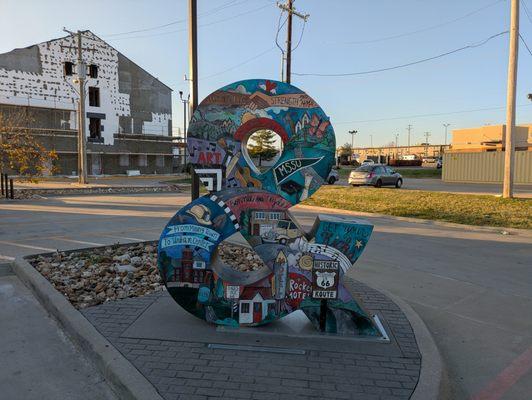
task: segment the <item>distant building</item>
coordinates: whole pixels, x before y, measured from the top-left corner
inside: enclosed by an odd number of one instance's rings
[[[479,152],[500,151],[504,150],[505,142],[505,135],[506,125],[492,125],[475,128],[462,129],[452,130],[451,152]],[[516,127],[514,134],[514,143],[516,151],[532,151],[532,125],[522,125]]]
[[[449,145],[445,145],[424,143],[410,146],[396,146],[368,147],[363,147],[353,148],[353,158],[359,162],[369,159],[376,161],[374,162],[386,163],[391,159],[408,159],[417,158],[421,159],[425,157],[439,157],[443,155],[443,153],[449,149]],[[340,149],[337,150],[340,154]]]
[[[503,179],[505,151],[505,125],[493,125],[474,128],[453,130],[451,147],[443,159],[443,170],[442,179],[447,182],[502,183]],[[515,148],[514,159],[514,184],[532,184],[532,124],[516,126],[514,134],[514,144]]]
[[[118,174],[133,169],[145,173],[172,173],[173,157],[171,99],[171,89],[105,42],[89,31],[83,31],[83,60],[87,65],[86,98],[87,166],[89,174]],[[27,115],[26,126],[45,147],[58,153],[57,166],[60,174],[77,173],[77,108],[78,96],[72,81],[76,74],[77,52],[77,41],[75,37],[67,36],[0,54],[0,113],[22,111]]]

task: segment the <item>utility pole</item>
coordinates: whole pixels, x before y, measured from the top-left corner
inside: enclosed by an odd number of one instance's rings
[[[188,28],[189,38],[189,80],[190,84],[189,97],[189,115],[191,118],[198,104],[198,77],[197,54],[197,0],[189,0]],[[199,179],[193,169],[191,169],[192,184],[191,191],[191,199],[194,200],[199,198]],[[188,145],[188,134],[187,136],[187,147]]]
[[[426,132],[424,133],[425,137],[425,156],[428,157],[428,151],[429,141],[429,137],[432,135],[428,132]]]
[[[76,34],[63,27],[63,31],[68,32],[73,38],[75,34],[77,38],[77,78],[72,82],[78,84],[78,93],[79,97],[78,102],[78,139],[77,143],[78,157],[78,184],[88,184],[87,173],[87,167],[85,121],[85,87],[86,67],[82,57],[82,32],[78,30]]]
[[[80,169],[78,173],[78,183],[83,184],[88,184],[87,173],[86,139],[85,128],[86,130],[85,121],[85,86],[86,66],[83,62],[82,55],[82,33],[78,30],[77,34],[78,44],[78,54],[77,77],[79,84],[79,124],[78,131],[79,159]]]
[[[373,148],[373,134],[370,134],[370,147]]]
[[[503,198],[509,198],[513,197],[514,148],[514,143],[513,138],[515,127],[516,86],[518,62],[519,21],[519,0],[511,0],[510,44],[509,49],[508,77],[507,90],[507,102],[506,119],[505,142],[504,169],[503,192]]]
[[[444,145],[447,145],[447,135],[448,127],[451,125],[448,123],[444,123],[443,125],[445,129]]]
[[[285,83],[291,83],[291,64],[292,42],[292,14],[302,19],[306,22],[310,15],[297,12],[293,5],[294,0],[287,0],[286,4],[278,3],[277,4],[280,9],[285,11],[288,13],[287,22],[287,29],[286,52],[286,64]]]
[[[186,167],[188,163],[187,156],[188,151],[187,146],[188,143],[187,138],[187,109],[189,106],[190,98],[190,94],[186,97],[188,98],[183,98],[183,91],[179,91],[180,99],[183,104],[183,112],[184,118],[183,122],[184,130],[184,145],[185,143],[184,152],[184,161],[185,167]]]
[[[395,135],[395,146],[397,149],[398,145],[398,139],[399,135],[397,132]]]
[[[410,155],[410,138],[412,127],[412,126],[410,123],[407,128],[408,134],[408,152]]]

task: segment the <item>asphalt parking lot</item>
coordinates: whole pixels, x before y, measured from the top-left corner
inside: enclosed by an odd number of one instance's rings
[[[475,399],[526,399],[532,391],[532,279],[530,260],[532,256],[532,234],[524,230],[512,235],[502,235],[500,230],[401,221],[386,217],[365,217],[375,225],[374,233],[363,256],[350,272],[354,278],[403,298],[419,313],[433,335],[447,365],[455,400],[494,392],[490,388],[495,384],[500,395]],[[188,194],[162,194],[108,195],[58,197],[45,200],[4,203],[0,205],[0,257],[6,261],[18,255],[115,243],[157,239],[164,225],[180,206],[189,202]],[[310,226],[318,212],[295,208],[294,216],[304,225]],[[29,325],[26,330],[18,333],[30,340],[36,340]],[[0,353],[7,356],[6,342],[0,342]]]

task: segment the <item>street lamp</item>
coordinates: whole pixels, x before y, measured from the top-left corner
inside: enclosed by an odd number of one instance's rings
[[[448,127],[451,125],[448,123],[444,123],[443,125],[445,128],[445,134],[444,141],[444,145],[447,145],[447,133]]]
[[[179,91],[180,99],[184,106],[184,122],[183,120],[184,128],[184,146],[185,144],[184,153],[184,158],[185,168],[187,164],[187,149],[188,145],[187,134],[187,111],[190,99],[190,94],[185,98],[183,98],[183,91]]]
[[[359,132],[356,130],[351,130],[347,132],[350,133],[352,137],[351,150],[350,160],[352,161],[354,149],[354,136]]]

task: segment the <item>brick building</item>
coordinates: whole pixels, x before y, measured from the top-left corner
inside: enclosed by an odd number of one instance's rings
[[[88,173],[93,175],[126,173],[127,170],[139,170],[144,174],[172,172],[173,156],[171,101],[171,89],[105,42],[89,31],[84,31],[82,42],[83,59],[87,66],[86,103],[87,163]],[[77,108],[78,98],[73,81],[76,73],[77,53],[77,41],[75,37],[68,36],[0,54],[0,113],[22,112],[26,115],[24,128],[29,128],[33,135],[49,149],[58,152],[57,166],[59,175],[77,173]]]

